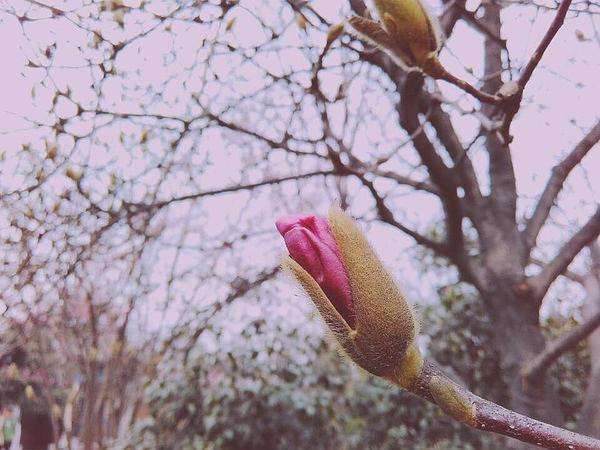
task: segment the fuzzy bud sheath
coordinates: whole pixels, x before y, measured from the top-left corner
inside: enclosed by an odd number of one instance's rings
[[[410,387],[423,367],[423,360],[415,344],[418,328],[414,312],[356,224],[338,208],[332,207],[328,219],[312,215],[300,215],[283,218],[277,221],[277,228],[284,238],[291,257],[285,259],[283,265],[297,280],[313,302],[344,351],[356,364],[375,375],[387,378],[405,388]]]
[[[367,18],[355,16],[349,19],[348,23],[355,30],[359,37],[384,50],[405,70],[420,70],[435,78],[441,78],[446,72],[437,58],[441,45],[441,33],[437,20],[420,0],[375,0],[375,5],[379,16],[380,22],[375,21]]]

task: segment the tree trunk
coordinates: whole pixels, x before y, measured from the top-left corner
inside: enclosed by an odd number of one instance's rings
[[[600,329],[597,330],[588,337],[588,347],[591,359],[591,370],[581,412],[581,416],[579,426],[579,432],[591,436],[600,437]],[[587,294],[583,310],[584,320],[587,320],[600,310],[600,281],[593,268],[585,278],[584,284]]]
[[[488,294],[488,301],[493,303],[493,323],[497,350],[500,356],[503,375],[507,383],[511,401],[511,409],[541,420],[560,426],[563,420],[558,400],[553,388],[549,383],[538,383],[532,386],[524,384],[521,372],[524,364],[543,351],[545,344],[545,340],[537,321],[533,321],[528,312],[518,305],[519,299],[505,288],[499,288],[493,293]]]
[[[524,300],[516,295],[513,288],[516,282],[496,278],[488,284],[486,291],[482,294],[484,300],[490,309],[490,314],[494,331],[495,346],[500,358],[502,376],[507,386],[510,401],[509,408],[526,415],[558,426],[562,425],[563,419],[559,401],[555,387],[545,378],[534,385],[525,384],[521,372],[525,363],[540,353],[545,348],[545,339],[539,326],[538,312]],[[507,448],[521,450],[534,448],[534,447],[515,440],[510,440],[507,444]]]

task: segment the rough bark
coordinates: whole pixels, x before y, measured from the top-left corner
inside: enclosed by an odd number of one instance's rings
[[[488,304],[492,311],[494,334],[497,349],[501,359],[502,375],[508,385],[511,409],[526,415],[557,425],[562,424],[563,420],[557,395],[549,381],[545,379],[539,380],[534,384],[524,383],[521,374],[524,362],[530,360],[544,350],[545,340],[538,324],[538,317],[530,309],[519,307],[521,303],[514,293],[511,287],[506,285],[506,282],[498,279],[490,284],[490,290],[484,294],[484,299]],[[510,448],[529,448],[518,445]]]
[[[560,426],[563,420],[555,390],[546,378],[533,385],[524,384],[521,374],[523,364],[544,350],[545,340],[539,325],[538,307],[517,294],[516,288],[524,279],[524,262],[526,250],[516,224],[516,203],[517,197],[515,177],[510,147],[504,145],[496,133],[489,133],[485,142],[489,158],[490,190],[486,214],[486,225],[480,238],[483,261],[487,274],[484,289],[480,289],[483,298],[491,310],[497,349],[501,359],[502,375],[507,383],[511,409],[526,415]],[[491,93],[495,92],[502,86],[502,49],[498,42],[488,37],[485,42],[485,71],[486,79],[482,90]],[[482,22],[496,36],[501,36],[500,5],[494,2],[486,3]],[[528,449],[533,447],[517,441],[509,441],[507,447],[513,449]],[[485,106],[481,109],[491,119],[494,114],[494,107]]]
[[[581,417],[579,425],[579,431],[591,436],[600,437],[600,329],[598,329],[588,337],[588,347],[591,359],[591,370],[584,399],[584,403],[581,410]],[[596,245],[591,247],[593,264],[592,268],[583,281],[587,293],[586,300],[583,311],[584,320],[588,320],[600,311],[600,249],[597,243]]]

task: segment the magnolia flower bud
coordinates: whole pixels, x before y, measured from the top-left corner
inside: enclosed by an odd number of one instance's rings
[[[433,76],[437,76],[443,70],[437,58],[441,45],[440,28],[434,16],[428,12],[424,4],[419,0],[375,0],[375,5],[378,11],[381,23],[361,17],[353,17],[348,21],[360,36],[386,51],[398,64],[406,70],[421,70]]]
[[[314,303],[327,324],[348,356],[360,366],[371,373],[392,379],[403,387],[409,387],[421,370],[423,362],[415,343],[418,326],[412,309],[356,224],[339,209],[334,207],[330,210],[328,220],[313,215],[295,216],[278,220],[276,225],[287,245],[290,255],[284,262],[284,267],[290,271]]]

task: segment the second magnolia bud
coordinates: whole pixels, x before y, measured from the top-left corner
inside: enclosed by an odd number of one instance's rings
[[[360,36],[376,45],[385,51],[401,66],[407,70],[421,70],[433,76],[437,76],[443,70],[437,58],[441,45],[441,35],[439,26],[436,19],[420,0],[375,0],[375,5],[379,16],[380,22],[361,17],[352,17],[348,22]]]

